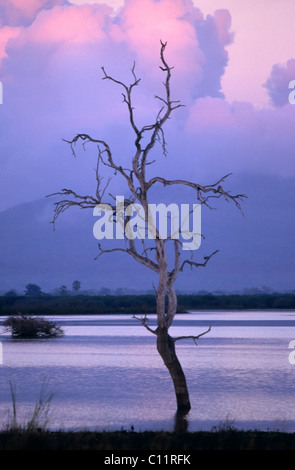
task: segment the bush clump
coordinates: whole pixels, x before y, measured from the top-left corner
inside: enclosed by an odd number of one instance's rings
[[[34,317],[20,314],[15,316],[8,317],[3,323],[6,332],[10,331],[13,337],[24,338],[42,338],[55,337],[63,335],[63,330],[53,322],[45,319],[42,317]]]

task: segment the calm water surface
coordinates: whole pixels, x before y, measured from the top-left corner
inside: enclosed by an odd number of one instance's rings
[[[175,399],[171,379],[156,350],[155,337],[145,330],[138,321],[126,314],[118,315],[49,317],[63,326],[65,337],[46,340],[15,340],[1,331],[0,338],[3,349],[3,362],[0,366],[0,425],[6,425],[8,412],[11,408],[10,381],[16,388],[16,396],[20,417],[29,416],[37,400],[44,380],[48,381],[48,389],[54,393],[49,416],[49,429],[128,429],[132,426],[137,430],[173,430]],[[207,430],[226,422],[240,429],[271,429],[295,432],[295,366],[289,363],[289,342],[295,338],[295,312],[195,312],[177,316],[171,331],[171,336],[199,334],[211,324],[212,330],[199,340],[197,347],[190,339],[176,343],[178,355],[186,374],[192,407],[189,417],[189,431]],[[150,325],[154,325],[155,317],[150,315]]]

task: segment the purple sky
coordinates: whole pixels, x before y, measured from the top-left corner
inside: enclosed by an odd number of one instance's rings
[[[159,40],[167,41],[167,60],[173,66],[172,95],[186,106],[176,112],[166,128],[169,155],[164,159],[158,147],[154,153],[158,160],[154,170],[168,177],[180,176],[205,184],[212,183],[225,174],[234,172],[234,190],[255,194],[259,201],[251,199],[245,207],[248,212],[247,229],[254,239],[257,220],[261,221],[267,211],[276,207],[276,227],[281,226],[285,239],[285,256],[293,245],[294,223],[293,189],[295,182],[295,105],[288,104],[289,82],[295,79],[295,35],[292,20],[295,14],[295,2],[287,0],[236,1],[140,0],[93,2],[54,0],[0,0],[0,79],[3,85],[3,102],[0,106],[0,180],[0,211],[40,198],[63,187],[70,187],[89,194],[94,188],[95,151],[82,152],[76,160],[62,139],[70,139],[80,131],[108,140],[117,160],[127,165],[132,155],[133,136],[129,130],[126,111],[118,88],[103,80],[100,67],[104,66],[109,73],[125,81],[131,80],[130,69],[135,59],[137,74],[143,79],[134,94],[136,120],[144,125],[153,120],[159,105],[153,96],[162,92],[162,76],[159,67]],[[284,271],[286,288],[293,287],[294,271],[282,263],[276,270],[276,277],[268,281],[274,286]],[[239,215],[233,208],[228,220],[240,225]],[[253,242],[253,258],[261,248]],[[253,278],[253,284],[263,284],[262,273],[258,281]],[[262,237],[268,237],[265,225]],[[269,199],[262,201],[264,193]],[[289,225],[285,229],[286,217]],[[269,260],[269,250],[265,255]]]

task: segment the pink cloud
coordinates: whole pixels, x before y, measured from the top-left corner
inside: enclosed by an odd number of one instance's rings
[[[192,52],[190,47],[195,46],[194,53],[198,54],[198,43],[195,29],[189,20],[190,12],[195,11],[191,7],[189,12],[185,8],[185,2],[181,0],[164,0],[160,2],[156,2],[152,0],[143,0],[139,2],[135,0],[128,0],[122,12],[121,28],[125,31],[127,40],[140,55],[140,51],[144,54],[145,58],[153,60],[154,56],[154,50],[159,47],[159,43],[160,39],[169,42],[170,55],[173,50],[173,59],[180,63],[192,57]],[[199,19],[203,18],[200,15]]]
[[[7,129],[1,142],[1,153],[8,162],[7,167],[11,176],[19,167],[19,161],[23,161],[23,169],[36,166],[44,178],[61,164],[61,151],[71,162],[71,157],[61,140],[81,131],[106,136],[117,151],[117,157],[122,161],[130,155],[131,139],[126,138],[129,130],[127,110],[121,98],[121,90],[113,84],[102,80],[101,66],[105,66],[110,74],[127,82],[132,79],[130,69],[134,59],[142,80],[134,95],[135,118],[146,124],[158,114],[159,102],[153,96],[162,92],[163,73],[159,69],[159,40],[168,41],[166,56],[170,65],[174,66],[171,85],[173,99],[180,99],[185,107],[173,114],[176,118],[167,123],[167,141],[172,155],[180,140],[182,145],[177,156],[185,150],[190,157],[197,148],[203,148],[205,157],[202,167],[211,171],[215,163],[210,146],[215,146],[216,155],[221,153],[218,163],[229,170],[255,168],[278,172],[282,159],[274,154],[272,163],[268,159],[273,149],[282,145],[292,147],[291,130],[294,125],[295,107],[283,107],[280,114],[260,113],[247,103],[228,103],[221,94],[221,78],[225,72],[228,59],[226,47],[232,40],[229,12],[222,10],[206,17],[188,0],[129,0],[114,18],[112,10],[105,5],[59,5],[39,11],[32,22],[19,28],[5,27],[0,28],[0,55],[4,56],[3,73],[10,78],[4,83],[5,99],[5,123]],[[291,153],[288,149],[284,154],[285,167],[290,169],[292,165]],[[4,186],[10,195],[19,190],[11,181]],[[82,176],[85,160],[77,160],[82,172],[77,172],[77,178]],[[8,181],[3,172],[2,178]]]
[[[187,122],[186,127],[189,132],[193,132],[201,129],[205,132],[208,128],[211,133],[212,128],[219,129],[226,128],[234,124],[234,118],[230,106],[227,102],[220,98],[205,97],[196,100],[195,104],[191,107],[189,116]]]
[[[36,17],[38,13],[43,9],[48,9],[58,5],[64,4],[68,4],[67,0],[24,0],[5,0],[0,7],[0,14],[4,18],[5,24],[8,24],[12,26],[30,24]]]
[[[159,82],[158,66],[159,62],[158,52],[160,39],[168,42],[166,56],[169,64],[174,66],[173,74],[175,82],[179,84],[177,88],[178,98],[188,106],[193,98],[208,95],[219,96],[221,88],[221,77],[224,73],[228,58],[227,53],[224,47],[232,41],[233,37],[230,30],[231,24],[231,18],[229,12],[225,10],[219,10],[213,15],[209,15],[205,18],[199,9],[195,7],[190,0],[143,0],[139,2],[135,0],[127,0],[124,7],[118,17],[118,24],[130,49],[136,53],[136,61],[144,70],[148,70],[149,78],[155,77],[156,81]]]
[[[22,41],[29,41],[35,43],[46,43],[48,44],[57,43],[69,45],[74,44],[83,44],[99,41],[105,37],[105,30],[110,22],[110,9],[104,5],[90,5],[86,4],[81,6],[58,6],[51,9],[40,12],[33,24],[25,30]]]
[[[124,44],[130,52],[143,73],[148,72],[148,80],[160,84],[163,74],[158,70],[160,39],[168,42],[166,57],[170,65],[174,66],[174,83],[180,83],[174,97],[189,105],[192,97],[207,95],[219,96],[221,86],[220,81],[227,63],[227,54],[223,46],[231,41],[230,24],[230,14],[225,10],[221,10],[206,19],[190,0],[140,0],[127,0],[123,8],[114,19],[112,9],[102,4],[71,5],[62,0],[52,0],[44,4],[44,0],[33,0],[27,2],[25,6],[17,0],[9,0],[9,6],[35,16],[33,22],[24,26],[18,38],[9,49],[13,57],[13,50],[20,50],[27,45],[43,47],[53,46],[59,48],[54,53],[59,55],[64,49],[65,61],[72,47],[94,45],[106,40],[115,48]],[[210,35],[213,39],[208,48],[204,39]],[[4,56],[5,46],[3,38],[0,47]],[[214,65],[217,59],[218,66]]]
[[[234,34],[231,30],[231,16],[228,10],[224,9],[216,10],[213,16],[213,21],[216,27],[216,29],[218,36],[220,44],[224,46],[232,43],[233,42]]]
[[[183,87],[174,98],[187,102],[190,98],[190,91],[194,84],[200,82],[202,75],[202,65],[204,61],[204,56],[199,46],[198,40],[193,21],[199,21],[203,19],[203,15],[194,7],[190,1],[180,0],[163,0],[159,2],[152,0],[128,0],[119,16],[119,24],[124,34],[124,38],[130,49],[135,52],[136,61],[140,69],[148,70],[149,79],[154,79],[155,83],[161,83],[163,76],[159,70],[159,54],[160,40],[169,43],[166,52],[166,57],[169,64],[174,67],[174,81],[183,82]]]
[[[17,27],[3,26],[5,27],[0,28],[0,63],[2,62],[3,58],[7,57],[6,48],[7,44],[10,39],[15,38],[19,35],[22,29],[23,28]]]
[[[170,45],[170,49],[175,51],[175,57],[179,51],[184,52],[185,47],[191,45],[198,46],[195,29],[189,20],[189,16],[193,13],[199,20],[203,18],[202,14],[198,10],[193,7],[191,3],[183,0],[163,0],[159,2],[152,0],[142,0],[139,2],[136,0],[127,0],[124,8],[120,17],[120,24],[126,35],[126,40],[136,49],[143,52],[144,56],[148,58],[154,57],[154,49],[158,47],[160,39],[164,41],[168,41]],[[188,48],[187,55],[192,54]],[[183,57],[177,59],[181,61]]]

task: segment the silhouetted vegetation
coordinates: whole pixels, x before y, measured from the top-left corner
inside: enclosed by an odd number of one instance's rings
[[[133,314],[138,313],[142,314],[155,313],[156,307],[155,295],[75,295],[71,296],[51,295],[47,295],[43,294],[42,296],[5,296],[0,297],[0,315],[15,315],[19,312],[26,315],[62,315],[105,314],[122,313]],[[178,295],[178,312],[181,313],[191,310],[261,310],[284,309],[295,309],[295,294],[270,294],[248,295],[221,295],[206,294],[202,295]]]
[[[179,307],[181,311],[192,309],[199,310],[197,309],[236,310],[252,310],[291,309],[295,309],[295,294],[282,294],[276,293],[270,294],[240,295],[236,294],[222,295],[214,295],[209,293],[204,295],[194,295],[180,296],[178,297]]]
[[[68,290],[66,286],[64,285],[63,285],[59,287],[59,294],[62,296],[67,296],[68,294]]]
[[[0,313],[3,315],[14,315],[18,312],[28,315],[65,315],[70,314],[74,315],[93,314],[120,313],[151,313],[155,312],[155,297],[151,295],[149,296],[111,296],[107,295],[99,296],[82,296],[78,295],[72,296],[53,296],[47,295],[40,297],[31,297],[21,296],[17,297],[12,300],[5,297],[0,297]]]
[[[63,333],[62,329],[53,322],[45,319],[41,317],[34,317],[22,315],[15,316],[10,316],[3,322],[3,326],[5,330],[11,332],[13,337],[24,338],[33,338],[54,337],[62,335]]]
[[[184,451],[191,453],[196,450],[295,450],[295,433],[251,431],[240,431],[231,429],[214,432],[173,433],[167,432],[152,432],[148,431],[139,433],[131,431],[103,432],[66,432],[62,431],[52,432],[48,431],[22,432],[9,431],[0,433],[0,450],[99,450],[103,451],[122,450],[146,450],[155,451],[160,450],[177,452]]]
[[[8,432],[20,433],[25,434],[25,433],[30,434],[41,431],[46,432],[47,428],[49,411],[53,393],[48,390],[48,381],[45,379],[42,384],[38,401],[36,402],[31,414],[23,421],[21,421],[18,415],[18,408],[16,398],[16,386],[11,381],[9,382],[12,402],[12,408],[11,413],[8,414],[8,422],[4,426],[5,431]]]
[[[33,297],[37,297],[43,295],[42,290],[40,286],[35,284],[30,283],[26,285],[25,294],[26,296]]]
[[[75,280],[72,284],[72,288],[74,292],[78,292],[80,290],[81,286],[81,282],[77,280]]]
[[[7,297],[16,297],[17,295],[17,294],[16,290],[13,289],[8,291],[5,293],[6,298]]]

